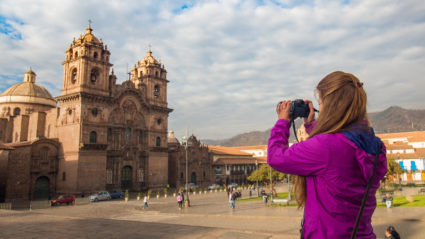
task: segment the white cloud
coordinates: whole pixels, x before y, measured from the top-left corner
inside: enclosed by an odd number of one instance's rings
[[[62,80],[64,52],[74,38],[85,32],[88,18],[93,20],[94,35],[103,40],[111,52],[111,60],[120,82],[127,79],[126,70],[146,55],[148,44],[152,45],[153,55],[165,64],[170,82],[168,86],[169,106],[175,110],[170,114],[169,129],[173,129],[177,136],[183,135],[187,126],[201,138],[226,138],[239,133],[270,128],[276,119],[274,108],[276,103],[283,98],[314,98],[313,91],[319,80],[332,71],[342,70],[354,73],[364,82],[368,94],[370,110],[382,110],[393,104],[409,108],[425,108],[425,95],[418,89],[424,89],[425,61],[425,6],[422,0],[392,1],[377,0],[333,1],[302,1],[282,0],[244,1],[240,0],[202,1],[56,1],[52,0],[36,1],[22,1],[2,0],[0,11],[0,89],[4,89],[23,77],[23,73],[31,66],[37,73],[38,82],[44,85],[54,95],[60,94]],[[4,31],[5,24],[9,24],[15,32],[9,34]]]

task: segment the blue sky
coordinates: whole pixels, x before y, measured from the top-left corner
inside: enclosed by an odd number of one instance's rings
[[[314,99],[314,86],[327,74],[336,70],[351,72],[361,79],[368,94],[368,111],[383,110],[392,105],[413,109],[425,108],[425,19],[425,5],[422,0],[394,1],[390,0],[318,1],[275,0],[153,1],[102,1],[96,0],[74,1],[62,1],[46,0],[40,1],[0,0],[0,91],[22,80],[24,72],[31,67],[37,74],[37,83],[46,87],[54,97],[61,93],[64,53],[74,37],[84,33],[90,18],[96,37],[101,38],[111,52],[111,62],[120,82],[126,80],[127,65],[131,66],[144,57],[150,44],[154,56],[165,64],[170,82],[168,86],[168,106],[174,109],[169,118],[169,129],[175,131],[178,139],[184,134],[186,127],[200,139],[228,138],[240,133],[271,128],[276,120],[275,103],[283,99],[307,98]]]

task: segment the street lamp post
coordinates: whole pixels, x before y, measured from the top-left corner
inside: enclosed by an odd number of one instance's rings
[[[188,189],[188,146],[189,142],[188,137],[188,132],[186,129],[186,136],[183,136],[183,142],[185,142],[185,153],[186,165],[185,169],[186,173],[185,173],[186,175],[185,180],[186,178],[185,186],[186,196],[185,205],[186,209],[188,207],[190,207],[190,203]]]
[[[271,166],[269,166],[270,170],[270,183],[271,197],[271,202],[273,202],[273,187],[272,174],[272,170]]]
[[[256,181],[257,193],[258,198],[260,196],[259,193],[259,189],[258,176]],[[258,172],[258,163],[256,159],[255,161],[256,166],[257,174]]]

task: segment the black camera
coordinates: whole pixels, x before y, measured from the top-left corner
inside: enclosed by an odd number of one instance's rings
[[[305,101],[300,99],[295,99],[297,100],[291,101],[289,115],[291,119],[295,119],[299,117],[308,117],[310,112],[309,105]]]

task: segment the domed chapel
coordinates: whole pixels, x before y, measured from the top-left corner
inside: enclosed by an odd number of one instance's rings
[[[0,202],[16,199],[30,200],[47,198],[62,193],[81,194],[102,190],[127,189],[135,191],[164,187],[168,181],[168,158],[167,137],[168,116],[172,109],[168,108],[167,95],[167,72],[163,64],[154,58],[150,49],[146,57],[137,62],[131,71],[129,79],[120,84],[116,84],[117,78],[111,68],[110,53],[106,45],[93,34],[93,30],[89,25],[85,34],[73,40],[66,52],[65,59],[62,63],[64,70],[61,95],[55,98],[42,86],[36,83],[36,73],[31,69],[24,74],[23,82],[13,85],[0,95]]]

